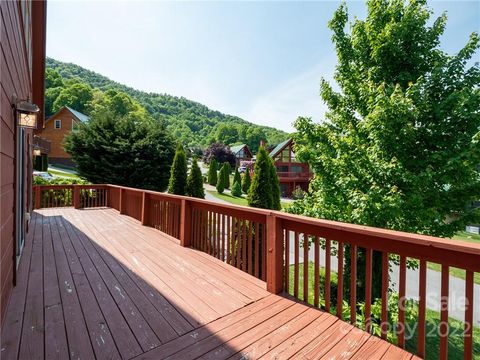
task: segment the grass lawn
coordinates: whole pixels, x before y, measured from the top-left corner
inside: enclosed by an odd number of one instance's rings
[[[248,205],[245,193],[241,196],[243,197],[235,197],[229,194],[230,193],[225,193],[221,194],[216,191],[212,190],[205,190],[209,193],[217,198],[228,202],[236,205],[247,206],[249,206]],[[284,209],[288,207],[289,203],[285,202],[281,202],[281,206],[283,210]]]
[[[81,179],[80,177],[75,174],[73,174],[69,172],[65,172],[58,170],[49,169],[48,172],[49,173],[52,175],[66,178],[77,179]]]
[[[426,359],[437,359],[439,356],[440,340],[437,334],[438,325],[440,322],[440,313],[427,309],[426,314]],[[463,359],[463,337],[464,323],[455,319],[449,318],[449,324],[450,328],[448,358],[456,360]],[[406,349],[412,353],[416,353],[417,341],[417,326],[416,322],[406,323]],[[308,267],[309,285],[307,302],[313,305],[314,293],[314,264],[310,262]],[[480,359],[480,328],[474,327],[474,359]],[[298,297],[303,301],[303,264],[299,264],[299,282]],[[320,268],[320,303],[323,304],[323,297],[324,269]],[[294,266],[290,265],[290,276],[289,293],[293,295],[294,273]],[[336,273],[332,272],[332,284],[336,282]],[[332,297],[336,287],[331,287]],[[332,306],[330,313],[335,314],[335,310]],[[407,329],[411,329],[410,334]]]
[[[453,241],[458,240],[480,244],[480,235],[475,234],[471,234],[464,231],[460,231],[450,239]],[[450,268],[450,275],[461,279],[465,280],[466,277],[465,270],[456,268]],[[434,263],[428,263],[427,265],[429,269],[434,270],[440,272],[441,270],[441,265]],[[476,284],[480,284],[480,273],[474,273],[474,281]]]
[[[461,231],[454,235],[452,239],[455,240],[459,240],[476,243],[480,243],[480,235],[469,233],[468,233],[464,231]]]

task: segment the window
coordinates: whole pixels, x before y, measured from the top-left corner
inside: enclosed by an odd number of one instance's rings
[[[57,129],[61,129],[61,120],[55,120],[54,124],[54,128]]]

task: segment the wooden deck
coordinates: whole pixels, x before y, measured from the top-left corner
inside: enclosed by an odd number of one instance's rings
[[[183,359],[207,358],[218,359],[283,359],[294,358],[411,359],[411,354],[353,327],[333,316],[303,304],[293,299],[268,293],[264,282],[202,252],[180,246],[178,241],[109,208],[77,210],[70,208],[54,208],[35,211],[19,268],[17,285],[10,300],[2,333],[1,359]]]

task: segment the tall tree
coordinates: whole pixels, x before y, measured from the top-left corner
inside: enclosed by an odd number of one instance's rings
[[[260,147],[257,155],[257,159],[255,163],[253,179],[249,190],[247,199],[248,201],[248,205],[253,207],[278,210],[280,203],[280,190],[276,191],[275,188],[275,184],[278,185],[278,178],[272,160],[264,148]]]
[[[89,122],[79,126],[78,131],[72,132],[65,140],[65,148],[77,165],[77,170],[82,177],[93,183],[108,183],[132,187],[163,191],[167,188],[170,166],[174,155],[175,147],[172,137],[156,122],[147,117],[143,118],[134,113],[119,117],[107,109],[92,116]]]
[[[242,189],[243,193],[247,194],[250,188],[251,182],[250,171],[251,170],[247,168],[243,176],[241,186],[242,184]]]
[[[169,193],[179,195],[185,195],[186,190],[187,176],[187,161],[185,152],[183,146],[179,143],[177,146],[171,169],[168,191]]]
[[[355,19],[347,29],[348,16],[346,4],[340,6],[329,23],[338,57],[335,79],[339,87],[338,92],[324,79],[321,83],[321,96],[328,108],[325,122],[317,125],[307,118],[299,118],[295,124],[297,131],[295,138],[297,156],[304,161],[308,161],[315,174],[310,193],[290,209],[294,212],[328,219],[412,232],[449,237],[470,222],[479,221],[479,211],[470,206],[472,201],[480,198],[480,183],[478,171],[480,160],[479,132],[480,124],[480,70],[477,63],[468,68],[468,63],[479,47],[479,37],[474,32],[466,45],[455,55],[447,55],[438,47],[447,21],[445,14],[431,22],[431,11],[424,0],[371,1],[367,1],[368,11],[366,20]],[[362,252],[358,263],[360,288],[358,294],[364,294],[364,256]],[[380,296],[380,271],[374,271],[374,296]],[[381,269],[380,258],[376,253],[374,267]],[[350,262],[347,258],[345,275],[349,275]]]
[[[210,185],[215,186],[217,182],[217,178],[218,164],[215,158],[213,158],[210,162],[207,180]]]
[[[186,195],[188,196],[205,199],[205,195],[203,183],[203,177],[195,157],[192,161],[191,169],[187,179],[186,188]]]
[[[225,175],[226,169],[224,164],[220,169],[218,176],[216,187],[217,192],[221,194],[222,193],[224,192],[225,186]]]
[[[236,167],[234,172],[233,183],[238,182],[241,186],[241,176],[239,172],[237,167]]]
[[[230,183],[231,166],[229,162],[225,162],[222,167],[224,167],[225,168],[223,173],[224,179],[224,185],[225,189],[229,189],[231,184]]]

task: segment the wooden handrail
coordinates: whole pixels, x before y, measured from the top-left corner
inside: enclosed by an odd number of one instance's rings
[[[387,307],[389,283],[388,272],[390,255],[399,257],[399,325],[405,325],[405,298],[407,258],[419,261],[419,316],[417,354],[425,356],[426,268],[427,261],[440,264],[442,269],[441,304],[445,305],[448,301],[449,291],[449,266],[466,270],[465,296],[467,303],[465,310],[465,359],[472,359],[473,294],[474,272],[480,272],[480,244],[448,240],[429,236],[306,217],[277,211],[259,209],[236,205],[228,205],[200,199],[114,185],[46,185],[34,186],[36,207],[74,206],[81,207],[109,206],[140,221],[144,225],[153,227],[177,239],[182,246],[197,248],[266,282],[267,290],[273,293],[287,292],[303,301],[309,301],[314,306],[319,307],[323,296],[323,308],[327,311],[334,311],[343,320],[343,310],[350,309],[349,322],[356,323],[357,291],[357,253],[363,249],[366,257],[364,325],[368,332],[372,327],[372,316],[371,312],[373,271],[382,271],[381,312],[381,338],[387,338]],[[330,301],[331,289],[332,255],[335,251],[338,264],[338,284],[335,304]],[[353,270],[344,288],[343,279],[344,250],[348,248],[354,256],[350,259]],[[320,240],[324,245],[325,253],[324,268],[325,274],[324,295],[319,292]],[[441,337],[440,357],[447,358],[447,336],[445,332]],[[399,347],[405,347],[405,330],[400,326],[396,331]],[[448,322],[448,309],[444,306],[441,311],[441,330],[445,330]],[[372,269],[374,253],[382,255],[382,263],[379,269]],[[314,276],[314,299],[309,300],[309,276]],[[350,296],[344,298],[343,289],[350,288]],[[314,274],[309,274],[309,263],[314,265]],[[344,308],[343,301],[351,302],[349,308]],[[314,252],[313,260],[308,252],[313,248]],[[298,291],[301,283],[304,291]]]

